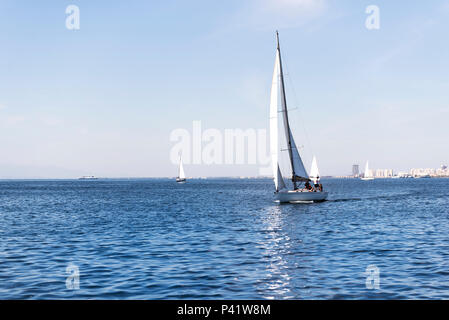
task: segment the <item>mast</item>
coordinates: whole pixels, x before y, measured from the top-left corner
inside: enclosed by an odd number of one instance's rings
[[[290,127],[288,117],[286,97],[285,92],[283,72],[280,48],[278,31],[276,31],[277,47],[279,58],[280,83],[281,88],[282,104],[285,120],[285,126],[286,136],[288,147],[289,156],[292,170],[292,179],[294,190],[297,190],[296,177],[293,159],[292,148],[291,138],[290,133]]]

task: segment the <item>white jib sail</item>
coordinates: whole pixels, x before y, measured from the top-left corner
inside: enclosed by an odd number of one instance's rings
[[[273,174],[276,191],[278,191],[285,188],[285,184],[283,180],[282,175],[279,168],[279,156],[278,133],[278,99],[279,91],[278,93],[279,83],[279,53],[277,50],[276,56],[273,74],[271,91],[270,106],[270,149],[272,165]]]
[[[182,158],[180,156],[179,172],[178,177],[181,179],[185,179],[185,175],[183,166],[182,162]]]
[[[372,175],[369,169],[369,163],[367,160],[365,168],[364,175],[365,178],[369,177],[373,176]]]
[[[318,168],[316,158],[314,155],[312,162],[310,174],[310,178],[314,183],[315,184],[319,182],[320,177]]]
[[[301,158],[292,134],[290,130],[290,138],[292,150],[292,162],[294,167],[295,175],[303,178],[307,178],[308,176],[307,172]]]

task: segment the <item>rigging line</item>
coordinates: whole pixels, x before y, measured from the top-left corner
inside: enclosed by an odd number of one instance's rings
[[[292,110],[294,110],[298,109],[299,116],[299,120],[305,136],[307,144],[309,145],[311,150],[313,154],[315,154],[313,148],[311,141],[307,132],[306,125],[306,121],[303,121],[303,115],[301,111],[301,106],[299,103],[294,85],[293,84],[293,80],[290,74],[288,66],[288,54],[286,58],[285,52],[284,54],[284,58],[283,60],[286,71],[285,75],[283,76],[287,75],[290,87],[292,91],[294,100],[295,100],[295,104],[299,106],[298,107]]]
[[[296,147],[297,148],[293,147],[291,149],[294,149],[299,150],[304,148],[304,146],[302,145],[300,146],[298,147],[300,148]],[[288,151],[289,149],[282,149],[279,151]]]
[[[301,125],[307,142],[311,149],[312,153],[314,153],[313,146],[309,137],[307,128],[306,127],[306,122],[302,112],[301,107],[298,107],[299,121]],[[293,94],[293,97],[298,106],[300,106],[299,102],[298,104],[298,99],[295,88],[293,84],[293,80],[291,76],[290,75],[286,78],[288,78],[289,84]],[[285,63],[286,68],[288,71],[288,65],[289,64]]]
[[[298,109],[298,107],[294,108],[287,108],[287,112],[293,111]],[[286,111],[282,110],[278,110],[278,113],[283,113]]]

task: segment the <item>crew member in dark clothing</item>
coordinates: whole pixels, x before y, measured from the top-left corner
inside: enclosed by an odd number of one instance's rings
[[[318,176],[314,183],[314,191],[318,191],[319,189],[319,184],[320,186],[319,182],[319,178]]]
[[[312,186],[310,184],[308,180],[305,184],[305,188],[310,191],[312,190]]]

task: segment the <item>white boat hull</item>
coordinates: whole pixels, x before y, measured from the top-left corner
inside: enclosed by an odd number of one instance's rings
[[[374,180],[374,178],[370,178],[372,177],[368,178],[361,178],[361,180],[366,181]]]
[[[320,202],[326,200],[328,193],[326,192],[320,192],[300,191],[281,191],[277,193],[276,194],[276,200],[277,200],[282,203],[291,202],[289,203],[302,202]]]
[[[176,182],[178,183],[182,183],[186,182],[186,179],[184,178],[176,178]]]

